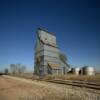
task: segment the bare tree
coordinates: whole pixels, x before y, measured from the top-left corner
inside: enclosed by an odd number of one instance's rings
[[[19,74],[24,73],[26,69],[26,66],[22,65],[20,67],[19,65],[18,72]]]
[[[16,72],[16,65],[14,64],[10,64],[10,69],[12,74],[15,74]]]
[[[66,64],[68,60],[66,55],[65,55],[61,53],[59,55],[60,60],[65,64]]]
[[[4,72],[5,74],[9,74],[9,72],[8,68],[5,68]]]
[[[19,74],[24,73],[25,69],[26,71],[26,66],[19,64],[10,64],[10,69],[12,74]]]

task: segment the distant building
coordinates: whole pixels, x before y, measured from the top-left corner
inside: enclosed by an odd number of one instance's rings
[[[39,28],[38,29],[36,34],[36,38],[35,51],[35,61],[34,66],[35,64],[34,69],[36,74],[43,75],[49,75],[47,74],[54,75],[61,75],[66,74],[67,71],[69,67],[69,65],[62,62],[59,58],[60,51],[56,42],[56,38],[54,34],[51,33],[46,30]]]

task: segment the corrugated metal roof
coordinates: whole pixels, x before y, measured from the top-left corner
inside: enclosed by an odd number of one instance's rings
[[[48,65],[53,69],[61,69],[59,68],[60,66],[60,65],[55,63],[49,62],[48,61]]]
[[[38,30],[41,30],[46,32],[50,34],[55,36],[54,33],[52,33],[47,30],[43,28],[40,28],[39,26]]]

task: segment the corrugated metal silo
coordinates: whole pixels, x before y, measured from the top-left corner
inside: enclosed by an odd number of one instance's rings
[[[85,65],[82,69],[83,76],[84,75],[95,75],[95,71],[94,67],[86,66]]]
[[[74,74],[79,75],[80,69],[79,67],[75,67],[77,68],[72,68],[73,75]]]

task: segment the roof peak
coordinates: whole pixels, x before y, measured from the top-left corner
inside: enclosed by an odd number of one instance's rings
[[[46,29],[39,27],[38,30],[41,30],[46,32],[50,34],[55,36],[54,33],[50,32]]]

